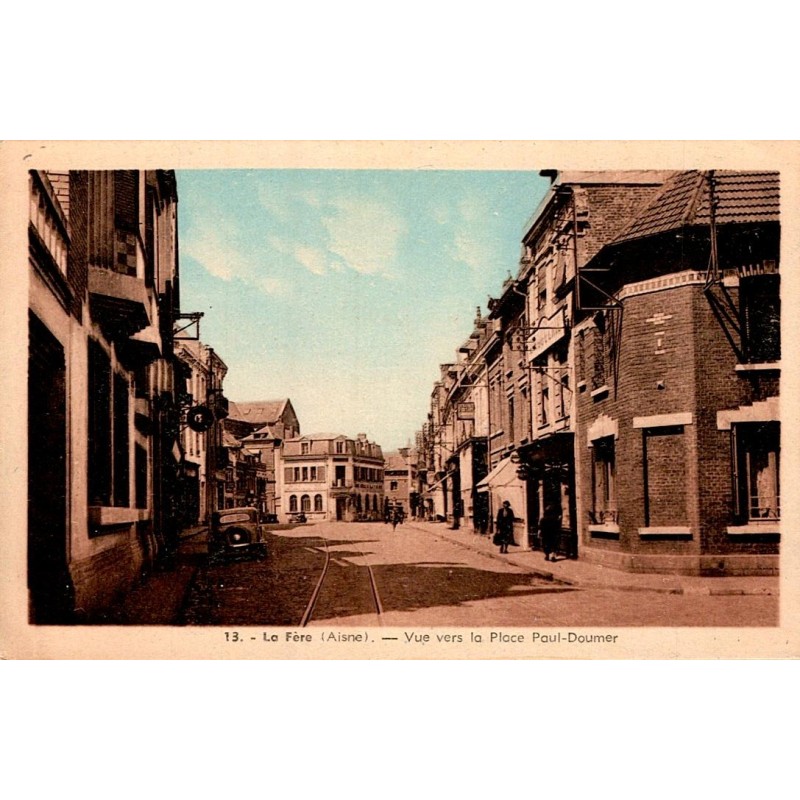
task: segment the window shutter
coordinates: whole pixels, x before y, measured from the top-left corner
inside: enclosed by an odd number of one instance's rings
[[[289,483],[293,482],[292,479],[293,472],[291,467],[284,467],[284,482]]]
[[[326,480],[325,471],[325,466],[321,466],[317,468],[317,479],[319,482],[323,482]]]

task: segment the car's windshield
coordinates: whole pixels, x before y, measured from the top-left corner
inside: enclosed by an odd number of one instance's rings
[[[237,513],[220,515],[219,524],[227,524],[239,522],[246,522],[250,521],[250,514],[246,512],[239,512]]]

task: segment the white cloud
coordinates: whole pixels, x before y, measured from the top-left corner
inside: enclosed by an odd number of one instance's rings
[[[363,274],[388,276],[392,274],[401,236],[407,231],[407,225],[389,205],[374,201],[363,202],[352,199],[339,198],[332,202],[333,212],[324,216],[322,222],[328,234],[330,251],[340,257],[349,268]]]
[[[294,250],[294,258],[314,275],[325,275],[327,258],[324,252],[315,248],[305,245],[299,245]]]
[[[495,255],[494,251],[489,245],[486,240],[478,235],[477,231],[471,230],[459,230],[454,235],[453,243],[455,260],[465,264],[476,274],[492,267],[492,261]]]
[[[226,282],[240,280],[270,295],[283,293],[286,289],[285,283],[262,262],[263,254],[258,252],[242,252],[233,241],[227,238],[217,229],[210,228],[202,231],[196,238],[186,237],[182,245],[186,254],[195,260],[210,274]]]
[[[278,295],[286,293],[286,284],[278,278],[270,276],[267,276],[260,279],[257,283],[263,292],[269,295]]]
[[[261,185],[257,189],[259,204],[270,214],[280,220],[285,221],[289,219],[290,215],[285,196],[269,185]]]
[[[226,281],[232,280],[237,270],[234,261],[234,255],[229,248],[225,246],[219,234],[213,229],[206,229],[196,238],[185,240],[182,245],[187,254],[200,263],[207,272],[216,277]]]
[[[268,244],[277,251],[288,255],[291,251],[291,244],[284,238],[276,235],[270,234],[266,238]]]

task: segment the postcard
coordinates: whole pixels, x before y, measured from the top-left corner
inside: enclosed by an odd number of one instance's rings
[[[786,142],[297,141],[293,142],[31,142],[2,143],[2,454],[2,655],[12,659],[584,659],[793,658],[800,654],[796,491],[797,347],[790,324],[798,297],[798,147]]]

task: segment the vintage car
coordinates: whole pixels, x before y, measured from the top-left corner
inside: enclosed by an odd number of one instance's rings
[[[213,560],[231,556],[250,556],[263,560],[268,554],[265,532],[260,523],[258,509],[251,507],[236,507],[217,511],[212,514],[211,525],[209,529],[208,544],[209,557]]]

